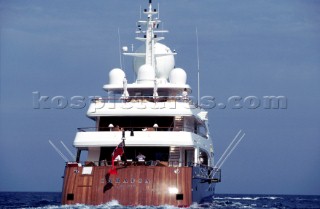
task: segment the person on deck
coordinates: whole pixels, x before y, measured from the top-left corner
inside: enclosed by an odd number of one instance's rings
[[[141,161],[145,161],[145,159],[146,157],[142,154],[139,152],[140,153],[136,156],[137,160],[141,162]]]
[[[187,100],[188,98],[188,92],[186,88],[185,88],[182,93],[182,98],[183,100]]]

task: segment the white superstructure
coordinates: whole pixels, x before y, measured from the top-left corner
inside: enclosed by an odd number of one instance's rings
[[[78,150],[77,162],[83,149],[88,151],[88,160],[97,163],[104,159],[118,145],[123,134],[121,130],[125,131],[127,158],[134,158],[138,151],[145,152],[148,160],[155,160],[168,161],[168,166],[186,166],[192,164],[200,164],[213,167],[213,146],[209,133],[207,112],[199,108],[189,97],[191,89],[187,82],[187,73],[181,68],[177,68],[174,59],[175,52],[165,45],[158,42],[164,38],[157,35],[168,31],[158,30],[161,21],[153,16],[158,12],[150,5],[144,12],[148,19],[138,21],[137,35],[136,39],[144,43],[134,52],[128,52],[127,47],[123,47],[124,55],[132,56],[136,81],[132,83],[128,83],[125,72],[118,68],[112,69],[109,74],[109,82],[102,87],[107,91],[107,96],[103,98],[98,98],[92,101],[87,112],[87,116],[96,122],[96,127],[89,129],[79,129],[74,141],[74,145]],[[155,157],[151,153],[159,153]],[[158,157],[163,159],[156,159]]]

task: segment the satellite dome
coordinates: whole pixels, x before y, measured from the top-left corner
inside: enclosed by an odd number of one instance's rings
[[[169,77],[170,83],[177,84],[186,84],[187,79],[187,75],[185,71],[181,68],[173,68],[175,69],[171,70]]]
[[[163,44],[159,43],[155,43],[154,47],[155,57],[155,65],[156,63],[155,75],[157,79],[164,79],[164,80],[168,79],[170,71],[174,68],[175,62],[174,57],[170,48]],[[140,66],[144,65],[145,63],[145,56],[141,56],[143,57],[135,57],[133,61],[134,66],[134,70],[137,76]],[[146,45],[141,45],[136,51],[136,53],[145,53],[146,49]]]
[[[118,68],[116,68],[112,69],[109,73],[109,84],[123,84],[123,81],[125,77],[125,75],[124,71]]]
[[[155,77],[155,73],[152,66],[151,65],[143,64],[145,65],[141,65],[138,70],[137,77],[137,82],[140,83],[154,83]]]

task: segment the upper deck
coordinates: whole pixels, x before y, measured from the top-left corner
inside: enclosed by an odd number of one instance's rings
[[[144,131],[126,131],[126,146],[147,147],[153,146],[160,147],[168,147],[172,146],[187,147],[193,147],[196,145],[203,147],[207,147],[212,143],[207,139],[194,133],[185,131]],[[77,133],[74,142],[75,147],[114,147],[118,145],[122,135],[122,131],[90,131],[82,132],[82,131]]]
[[[102,116],[191,116],[193,115],[197,117],[201,120],[207,120],[207,112],[197,107],[189,97],[183,96],[156,96],[158,97],[150,96],[129,96],[125,97],[116,95],[105,98],[99,98],[95,99],[91,102],[87,112],[87,116],[91,118]]]

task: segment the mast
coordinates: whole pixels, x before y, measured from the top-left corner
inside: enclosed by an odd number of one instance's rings
[[[153,12],[152,9],[152,2],[153,1],[149,0],[149,7],[147,12],[145,11],[144,13],[148,15],[147,23],[146,40],[146,51],[145,64],[150,65],[155,69],[155,60],[153,51],[154,45],[154,38],[153,40],[154,34],[153,29],[155,21],[153,21],[152,16],[156,11]]]
[[[136,37],[136,41],[137,40],[145,42],[145,53],[136,53],[138,52],[129,53],[125,52],[124,55],[138,57],[144,57],[144,64],[151,66],[155,73],[157,73],[156,58],[157,56],[176,55],[176,53],[156,54],[155,51],[155,44],[159,41],[164,39],[164,37],[159,37],[155,34],[160,33],[165,33],[169,31],[165,30],[158,30],[159,25],[161,22],[159,18],[153,18],[153,15],[157,15],[158,13],[157,9],[153,9],[152,4],[152,0],[149,0],[149,3],[148,8],[143,10],[143,14],[147,15],[147,19],[145,20],[139,20],[138,23],[138,27],[136,31],[136,34],[143,34],[145,35]]]

